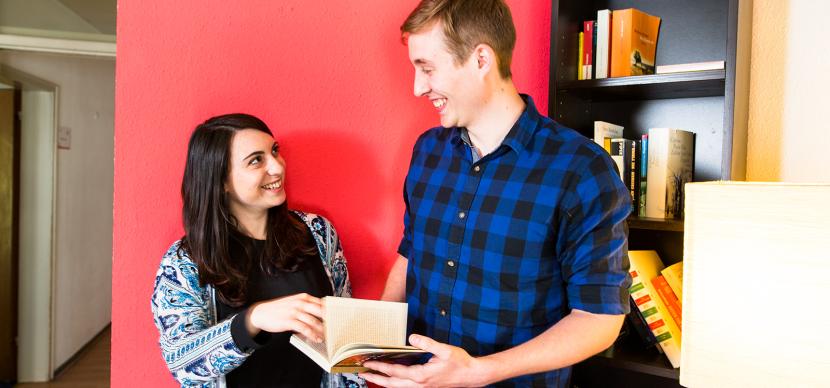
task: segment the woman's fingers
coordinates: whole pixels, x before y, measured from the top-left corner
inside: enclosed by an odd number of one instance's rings
[[[296,331],[301,334],[320,343],[324,338],[324,327],[322,321],[310,314],[304,313],[298,313],[296,317],[297,328],[304,331]]]

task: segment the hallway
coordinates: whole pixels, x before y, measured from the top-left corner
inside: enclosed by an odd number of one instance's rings
[[[79,388],[110,387],[110,360],[111,328],[107,327],[103,332],[93,339],[85,349],[83,349],[76,359],[57,376],[55,380],[47,383],[33,383],[19,384],[14,387],[19,388],[64,388],[75,387]]]

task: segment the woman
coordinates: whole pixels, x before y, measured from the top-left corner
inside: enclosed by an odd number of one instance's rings
[[[323,336],[321,298],[328,295],[349,297],[351,292],[345,260],[336,232],[328,220],[317,215],[288,210],[285,189],[285,163],[269,128],[258,118],[243,113],[213,117],[197,127],[190,139],[182,186],[184,237],[172,245],[164,255],[155,280],[152,307],[165,363],[182,386],[317,387],[321,385],[358,387],[366,384],[352,375],[327,375],[312,361],[288,343],[292,332],[321,342]]]

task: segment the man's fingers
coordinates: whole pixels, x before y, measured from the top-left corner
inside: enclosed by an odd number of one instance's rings
[[[382,373],[390,377],[398,378],[406,380],[417,381],[423,374],[423,365],[416,365],[408,366],[376,361],[364,362],[364,366],[368,368]]]
[[[428,337],[416,334],[413,334],[408,338],[411,345],[426,351],[441,359],[446,359],[450,357],[454,347],[450,345],[438,342]]]
[[[384,376],[377,374],[369,372],[359,373],[359,377],[363,378],[367,381],[380,386],[392,388],[400,388],[419,387],[420,385],[408,380],[398,378],[389,376]]]

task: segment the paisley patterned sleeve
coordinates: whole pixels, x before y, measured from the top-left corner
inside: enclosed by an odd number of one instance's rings
[[[179,249],[180,241],[176,241],[163,257],[155,279],[151,305],[155,324],[160,334],[159,342],[165,362],[175,378],[183,387],[196,386],[213,386],[226,374],[240,365],[249,355],[238,348],[232,339],[230,327],[235,316],[217,324],[212,306],[211,290],[199,285],[197,268],[184,251]]]

